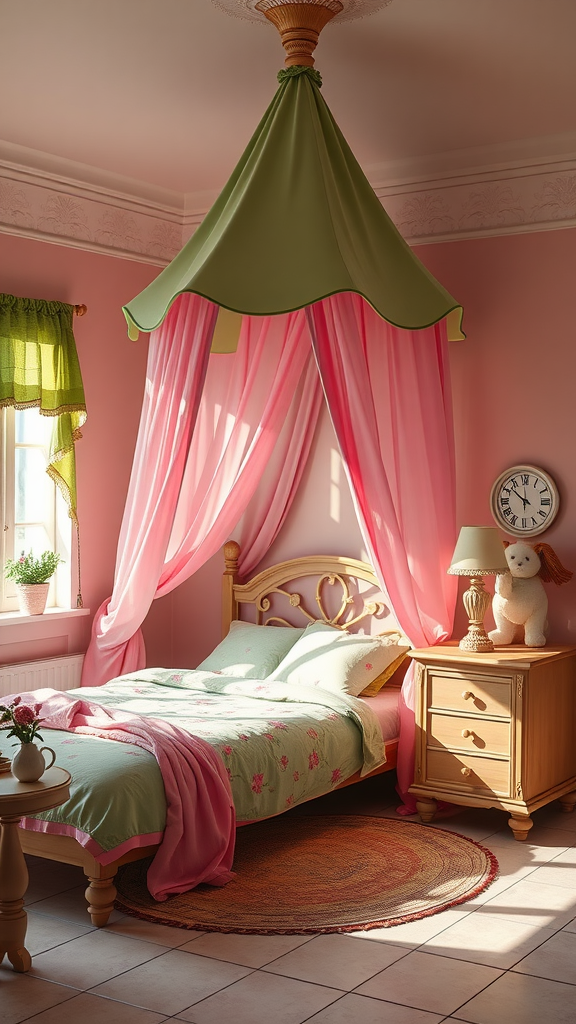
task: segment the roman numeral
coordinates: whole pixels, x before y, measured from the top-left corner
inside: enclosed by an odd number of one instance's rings
[[[544,518],[546,518],[547,514],[547,513],[543,511],[540,509],[539,511],[538,509],[538,514]]]
[[[551,499],[549,498],[541,498],[541,505],[544,505],[549,506],[551,503]]]
[[[512,516],[512,511],[508,504],[508,507],[505,507],[503,510],[504,515],[508,517]]]
[[[522,484],[526,487],[529,483],[529,476],[528,474],[524,474],[521,476]]]
[[[515,526],[518,518],[516,515],[512,515],[510,522],[512,526]]]
[[[522,518],[522,528],[525,529],[527,528],[528,522],[526,518]]]
[[[536,526],[537,525],[537,521],[532,515],[531,520],[532,524]]]
[[[502,507],[509,506],[509,497],[507,496],[501,496],[500,502]]]
[[[546,486],[541,490],[538,492],[541,494],[543,494],[547,492],[548,490],[547,486]]]
[[[511,478],[511,483],[513,488],[517,488],[518,485],[517,480],[516,478]]]

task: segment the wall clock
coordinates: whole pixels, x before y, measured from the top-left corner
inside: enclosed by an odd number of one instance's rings
[[[531,537],[541,533],[550,527],[559,510],[559,493],[556,484],[548,473],[534,465],[516,465],[503,472],[497,479],[492,488],[490,501],[492,513],[497,523],[508,533],[517,536]]]

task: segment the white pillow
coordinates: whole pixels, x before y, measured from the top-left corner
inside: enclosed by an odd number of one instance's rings
[[[234,620],[231,624],[229,633],[207,658],[197,666],[199,670],[223,673],[240,678],[265,679],[277,666],[291,648],[303,634],[305,630],[290,627],[264,626]]]
[[[305,630],[303,635],[289,651],[270,678],[297,685],[316,686],[339,693],[346,693],[357,696],[405,651],[409,649],[409,642],[397,632],[380,636],[367,636],[345,632],[321,623],[316,623]]]

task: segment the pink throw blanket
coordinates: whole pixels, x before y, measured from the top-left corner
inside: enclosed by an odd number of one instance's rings
[[[235,838],[235,811],[227,773],[216,751],[206,742],[165,721],[111,710],[93,702],[48,689],[20,694],[23,703],[32,705],[42,701],[42,727],[101,737],[137,745],[152,753],[158,762],[162,776],[167,800],[165,836],[147,873],[148,888],[155,900],[164,901],[168,895],[185,892],[201,883],[222,887],[234,877],[232,867]],[[2,699],[8,705],[15,699],[13,695]]]

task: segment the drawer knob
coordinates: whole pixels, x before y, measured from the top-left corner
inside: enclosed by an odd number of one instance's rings
[[[474,697],[474,694],[470,691],[465,690],[467,691],[463,691],[461,697],[465,700],[467,700]]]
[[[472,774],[472,770],[468,767],[463,767],[461,770],[461,774],[466,777],[470,776]]]
[[[467,738],[475,736],[474,735],[473,731],[467,730],[469,729],[464,729],[461,734],[463,738]]]

